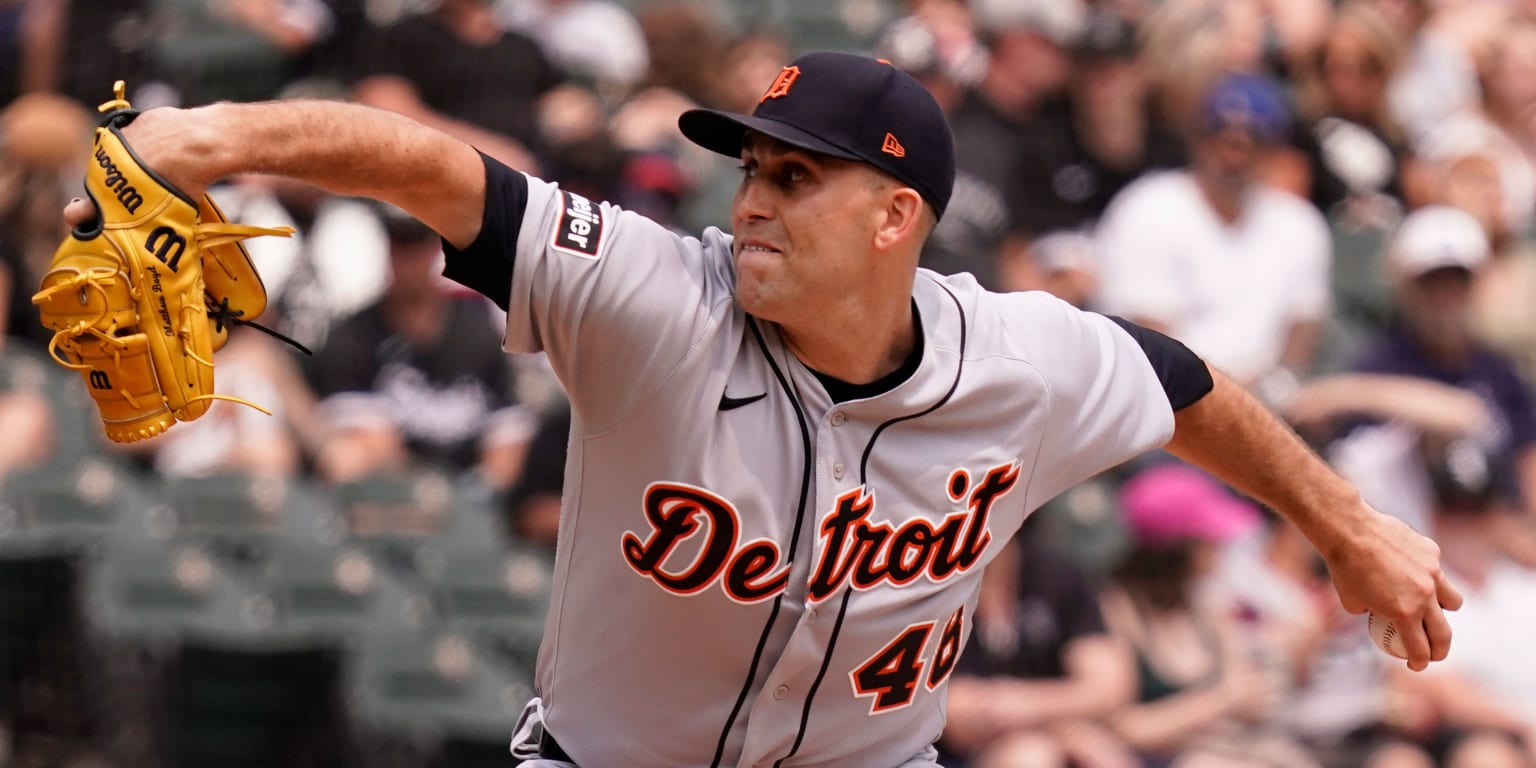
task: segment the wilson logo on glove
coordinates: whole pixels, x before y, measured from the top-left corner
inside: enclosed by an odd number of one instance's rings
[[[95,133],[95,163],[87,167],[85,187],[99,208],[97,225],[87,231],[76,227],[58,248],[34,298],[42,322],[54,331],[48,350],[57,363],[81,373],[100,412],[107,437],[121,443],[153,438],[177,422],[200,418],[214,400],[228,400],[266,411],[247,401],[213,392],[213,354],[227,342],[230,325],[249,325],[294,343],[252,322],[266,308],[266,291],[241,241],[258,235],[290,236],[292,228],[264,228],[231,224],[208,196],[196,201],[143,165],[128,146],[121,131],[138,115],[124,97],[124,83],[115,83],[115,98],[98,108],[106,115]],[[131,218],[142,207],[156,213],[146,221]]]
[[[99,147],[95,152],[95,158],[98,164],[105,172],[105,177],[102,184],[103,188],[112,191],[114,196],[130,214],[135,213],[143,202],[143,198],[136,188],[128,183],[126,178],[107,152]]]
[[[186,240],[169,227],[160,227],[152,231],[145,243],[145,247],[149,250],[173,272],[178,271],[178,265],[186,246]],[[173,248],[175,255],[169,255]]]

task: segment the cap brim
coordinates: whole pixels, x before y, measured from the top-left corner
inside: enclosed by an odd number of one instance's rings
[[[861,160],[859,156],[791,125],[768,118],[737,114],[711,109],[695,109],[684,112],[679,118],[678,127],[682,134],[695,144],[717,153],[732,157],[740,157],[746,131],[763,134],[778,141],[809,151],[849,160]]]

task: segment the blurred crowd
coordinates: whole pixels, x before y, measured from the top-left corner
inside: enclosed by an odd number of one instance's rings
[[[269,0],[0,0],[0,471],[7,483],[100,460],[149,486],[183,487],[202,478],[281,478],[322,494],[426,475],[481,492],[501,546],[553,552],[569,416],[559,385],[538,357],[503,354],[499,309],[441,277],[441,242],[402,211],[269,177],[230,178],[212,192],[233,221],[297,228],[298,235],[248,244],[272,300],[262,322],[314,352],[310,356],[242,327],[218,357],[218,390],[271,408],[271,418],[227,402],[145,446],[106,446],[78,376],[49,364],[30,295],[64,231],[60,209],[77,192],[95,107],[121,78],[135,107],[188,106],[219,100],[342,98],[413,116],[519,168],[689,232],[728,224],[736,168],[681,140],[674,120],[693,105],[749,111],[783,64],[806,49],[837,48],[879,56],[919,77],[951,115],[960,163],[954,198],[922,258],[929,269],[969,272],[995,291],[1046,290],[1086,309],[1118,315],[1172,335],[1248,386],[1383,510],[1433,535],[1465,596],[1450,660],[1413,674],[1371,646],[1362,619],[1342,610],[1313,547],[1281,518],[1165,455],[1148,456],[1071,489],[1035,515],[987,573],[970,643],[952,680],[943,750],[952,768],[1351,767],[1536,768],[1536,376],[1536,3],[1529,0]],[[36,717],[23,682],[43,661],[0,663],[0,765],[114,764],[112,749],[48,751],[28,731],[87,726]],[[354,514],[342,523],[360,537],[375,520]],[[466,657],[438,649],[438,668]],[[423,525],[459,532],[442,514]]]

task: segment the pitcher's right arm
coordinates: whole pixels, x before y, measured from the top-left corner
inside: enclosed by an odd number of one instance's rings
[[[122,131],[143,164],[196,199],[217,180],[242,173],[274,174],[301,180],[343,195],[370,197],[398,206],[430,226],[456,247],[469,246],[479,232],[485,200],[485,170],[476,149],[442,132],[390,112],[348,103],[313,100],[249,103],[221,103],[190,109],[155,109],[144,112]],[[89,217],[89,210],[75,207],[67,215],[71,222]]]

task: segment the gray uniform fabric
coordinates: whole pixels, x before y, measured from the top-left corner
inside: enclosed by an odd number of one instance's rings
[[[1060,491],[1169,439],[1174,414],[1145,353],[1111,320],[1081,312],[1046,294],[988,294],[968,276],[918,272],[913,294],[925,341],[920,365],[908,380],[877,397],[834,404],[816,378],[787,351],[774,326],[750,318],[734,303],[730,236],[713,228],[687,239],[632,213],[587,201],[531,176],[513,275],[506,341],[509,352],[545,352],[571,399],[573,418],[556,564],[556,587],[538,664],[537,691],[514,735],[513,753],[527,757],[545,728],[579,766],[933,766],[944,720],[945,683],[967,635],[982,569],[1030,512]],[[533,759],[524,766],[565,766],[564,762]]]

